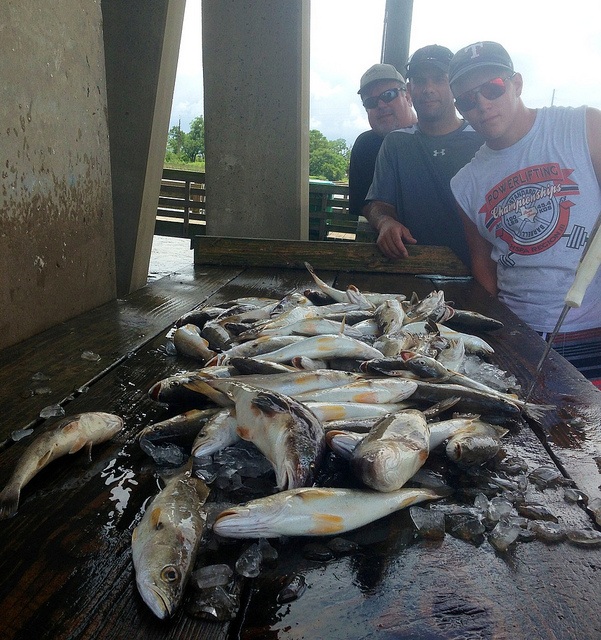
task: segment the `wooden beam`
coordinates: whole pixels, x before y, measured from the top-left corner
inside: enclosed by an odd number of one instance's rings
[[[349,242],[248,239],[208,236],[197,236],[192,239],[194,251],[194,263],[198,265],[209,265],[293,268],[302,268],[306,260],[316,268],[392,273],[419,274],[438,274],[450,276],[466,276],[470,274],[469,270],[449,248],[434,246],[408,246],[410,256],[405,260],[392,261],[384,257],[373,243]]]

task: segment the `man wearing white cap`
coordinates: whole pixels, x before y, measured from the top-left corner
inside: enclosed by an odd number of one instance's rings
[[[375,64],[366,71],[361,78],[358,92],[366,109],[371,129],[359,135],[352,147],[349,170],[349,207],[350,213],[357,216],[361,214],[367,192],[372,182],[376,157],[386,134],[393,130],[410,126],[416,122],[416,116],[412,108],[411,99],[407,93],[405,80],[392,64]]]

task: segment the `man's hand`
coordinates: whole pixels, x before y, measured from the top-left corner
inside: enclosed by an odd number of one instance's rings
[[[393,218],[389,218],[381,223],[379,229],[379,234],[376,243],[380,251],[389,258],[394,260],[408,257],[408,252],[405,244],[416,244],[417,242],[411,234],[408,228]]]
[[[418,242],[413,237],[409,229],[399,222],[396,218],[396,209],[391,205],[383,202],[373,201],[364,209],[364,214],[370,223],[372,227],[378,231],[378,238],[376,242],[378,249],[387,257],[393,260],[396,260],[408,257],[408,252],[405,244],[415,244]]]

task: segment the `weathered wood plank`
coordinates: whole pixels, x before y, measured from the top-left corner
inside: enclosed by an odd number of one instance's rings
[[[496,553],[487,541],[476,546],[447,534],[441,543],[417,539],[407,513],[398,513],[346,536],[359,544],[358,551],[325,563],[304,558],[305,538],[273,542],[281,554],[276,568],[267,570],[244,591],[249,595],[233,627],[194,620],[182,608],[171,621],[159,622],[142,602],[135,585],[130,552],[131,531],[140,518],[147,499],[158,491],[154,463],[142,453],[134,435],[146,425],[172,412],[152,402],[145,393],[153,382],[178,370],[194,368],[195,362],[166,354],[165,331],[180,314],[179,303],[171,300],[160,330],[127,353],[117,366],[94,380],[89,392],[75,398],[67,404],[68,414],[92,410],[114,411],[125,417],[125,430],[112,442],[96,447],[88,464],[83,455],[67,456],[42,471],[25,489],[19,514],[0,526],[0,606],[3,638],[10,640],[41,639],[155,640],[204,638],[220,640],[227,638],[365,638],[377,635],[386,638],[541,638],[590,638],[601,635],[601,594],[596,584],[601,550],[586,549],[563,542],[550,547],[539,542],[521,543],[507,553]],[[209,305],[246,295],[281,296],[290,291],[315,287],[307,270],[246,269],[204,298]],[[342,289],[352,283],[364,290],[427,294],[437,283],[401,274],[346,274],[320,268],[318,276]],[[554,462],[528,424],[514,425],[503,446],[507,454],[521,456],[531,469]],[[501,362],[515,375],[525,377],[537,360],[530,361],[513,326],[490,335]],[[562,486],[541,491],[530,484],[527,497],[550,508],[565,525],[581,526],[591,522],[586,513],[564,501]],[[497,307],[471,283],[443,285],[448,298],[455,299],[458,306],[489,310],[496,317]],[[282,575],[303,574],[309,587],[301,599],[286,604],[275,601]],[[27,441],[0,451],[0,487],[5,481]],[[225,547],[231,566],[244,543]],[[469,504],[466,493],[449,498],[451,503]],[[511,318],[503,308],[497,311],[503,321]],[[558,390],[564,372],[557,370]]]
[[[176,305],[167,317],[162,318],[162,330],[130,354],[128,358],[93,383],[89,392],[76,397],[66,405],[68,415],[89,411],[107,411],[123,416],[125,428],[114,440],[93,449],[91,462],[87,463],[84,455],[64,456],[41,471],[24,489],[18,514],[0,526],[0,549],[12,551],[0,553],[0,571],[5,571],[0,586],[0,611],[9,613],[3,619],[3,638],[24,640],[33,637],[61,640],[93,637],[99,640],[190,638],[224,639],[227,635],[227,625],[195,620],[180,610],[170,623],[160,623],[142,601],[136,588],[131,560],[131,533],[142,514],[145,503],[158,492],[154,463],[141,450],[135,436],[142,427],[171,415],[166,408],[153,402],[146,393],[153,383],[178,371],[199,368],[199,363],[191,359],[167,355],[165,330],[181,313]],[[311,279],[307,272],[256,270],[252,275],[240,274],[211,296],[206,303],[215,304],[248,295],[271,297],[307,287]],[[31,438],[13,444],[0,453],[0,487],[5,484],[20,456],[30,442]],[[51,428],[53,421],[49,420],[37,432]]]
[[[241,271],[236,268],[207,267],[202,269],[202,277],[197,280],[192,265],[187,272],[155,281],[124,299],[114,300],[0,352],[0,403],[3,409],[0,418],[0,442],[9,436],[12,431],[37,422],[41,408],[66,401],[77,389],[84,388],[97,376],[114,365],[165,328],[168,324],[185,312],[201,303]],[[98,362],[81,358],[84,350],[100,355]],[[49,379],[36,382],[31,377],[40,372]]]
[[[409,246],[410,257],[404,260],[392,261],[384,257],[374,244],[353,242],[317,242],[267,239],[245,239],[208,236],[193,238],[194,262],[198,265],[234,265],[270,267],[303,268],[306,260],[316,268],[339,269],[349,271],[421,274],[440,274],[456,276],[468,275],[469,271],[448,247]]]

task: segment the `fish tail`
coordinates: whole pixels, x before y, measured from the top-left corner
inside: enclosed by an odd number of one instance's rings
[[[20,488],[9,484],[0,494],[0,520],[9,518],[15,515],[18,508],[20,496]]]
[[[555,409],[555,405],[545,405],[530,403],[524,403],[523,409],[527,416],[536,421],[540,421],[544,418],[545,412]]]

